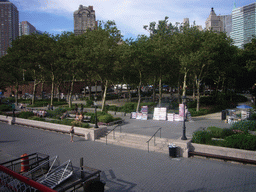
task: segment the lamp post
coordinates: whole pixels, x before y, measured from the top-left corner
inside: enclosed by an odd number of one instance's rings
[[[99,128],[97,124],[97,107],[96,103],[97,97],[95,94],[94,98],[95,102],[94,101],[95,109],[95,124],[94,128]]]
[[[186,96],[184,96],[186,95],[182,96],[184,111],[183,116],[184,114],[183,127],[183,134],[181,138],[181,140],[187,140],[186,133],[185,120],[186,120],[185,117],[186,117],[185,114],[185,110],[186,100]]]

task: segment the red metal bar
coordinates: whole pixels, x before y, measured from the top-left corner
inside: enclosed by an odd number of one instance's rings
[[[2,171],[9,175],[10,175],[15,178],[28,185],[40,191],[45,192],[56,192],[56,191],[41,184],[29,178],[23,176],[5,167],[1,165],[0,166],[0,171]]]

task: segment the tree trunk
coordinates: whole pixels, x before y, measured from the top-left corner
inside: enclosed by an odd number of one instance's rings
[[[161,106],[162,92],[162,87],[161,76],[160,74],[159,85],[159,101],[158,104],[160,108]]]
[[[89,86],[89,100],[91,100],[91,81],[90,79]]]
[[[184,77],[183,88],[183,92],[182,96],[185,96],[186,94],[186,84],[187,72],[185,72]]]
[[[178,103],[180,103],[181,102],[180,97],[180,75],[179,73],[178,86]]]
[[[197,107],[196,111],[199,111],[200,107],[200,82],[198,79],[196,84],[197,90]]]
[[[60,101],[60,83],[58,83],[57,86],[57,90],[58,102]]]
[[[102,107],[101,111],[104,111],[106,98],[107,90],[108,84],[108,80],[106,80],[105,85],[104,93],[102,99]]]
[[[53,105],[53,98],[54,94],[53,96],[54,92],[54,78],[55,80],[53,73],[52,76],[52,83],[51,94],[51,98],[50,105]]]
[[[141,90],[142,76],[141,71],[139,71],[140,75],[140,80],[138,88],[138,95],[139,97],[137,106],[136,111],[137,112],[139,112],[140,103],[141,99]]]
[[[193,82],[193,99],[195,102],[195,90],[196,92],[195,88],[195,84]]]
[[[35,101],[36,93],[37,81],[35,78],[33,88],[33,92],[32,96],[33,94],[32,99],[32,105],[34,105]]]
[[[18,106],[18,90],[19,86],[18,82],[16,82],[15,89],[16,89],[15,98],[15,105]]]
[[[74,77],[73,77],[71,82],[69,96],[69,108],[73,107],[72,106],[72,97],[74,82]]]
[[[153,87],[153,102],[155,102],[156,94],[155,88],[156,80],[156,76],[154,76]]]
[[[43,101],[43,95],[44,97],[43,93],[44,95],[43,91],[44,93],[44,81],[42,82],[41,91],[41,97]]]

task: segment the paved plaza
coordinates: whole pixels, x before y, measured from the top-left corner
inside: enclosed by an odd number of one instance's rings
[[[101,178],[106,184],[105,189],[110,192],[119,191],[154,191],[188,192],[215,191],[255,191],[256,185],[256,166],[237,164],[221,161],[197,158],[172,158],[165,154],[146,151],[113,145],[108,145],[95,141],[87,141],[80,137],[74,137],[74,143],[70,143],[70,135],[19,126],[0,123],[0,163],[11,159],[16,158],[25,153],[30,154],[35,152],[39,152],[53,156],[58,155],[62,163],[71,158],[73,166],[79,167],[80,158],[84,157],[84,165],[101,170]],[[151,120],[145,121],[125,118],[125,125],[121,128],[125,132],[140,134],[151,136],[158,127],[162,127],[162,137],[179,139],[181,137],[182,131],[182,122],[155,121]],[[229,125],[220,120],[220,114],[213,114],[208,116],[193,118],[193,122],[186,122],[187,132],[187,136],[191,137],[192,133],[197,129],[210,126],[229,127]]]

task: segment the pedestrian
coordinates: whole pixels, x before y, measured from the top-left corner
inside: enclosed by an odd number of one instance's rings
[[[48,102],[47,107],[47,109],[50,110],[50,104]]]
[[[71,141],[69,142],[73,142],[74,130],[74,125],[72,125],[70,131]]]
[[[50,106],[51,110],[53,110],[53,105]]]
[[[81,104],[81,111],[79,112],[83,113],[83,107],[84,107],[82,103]]]

